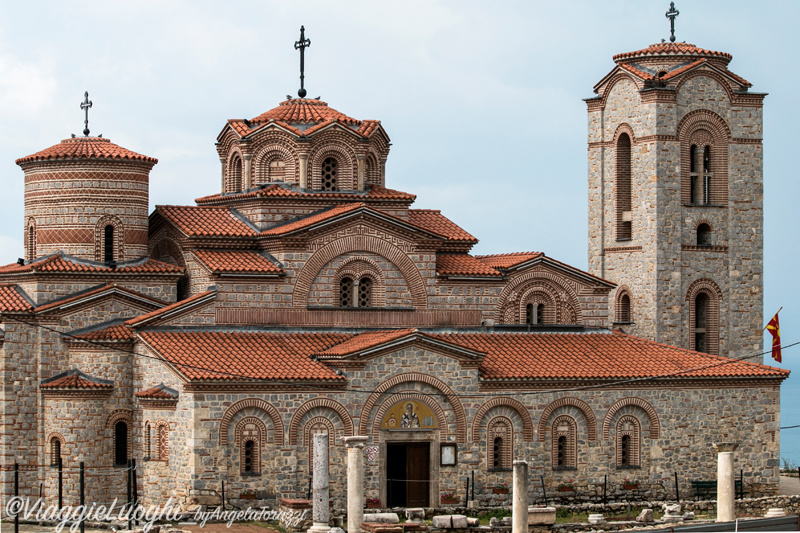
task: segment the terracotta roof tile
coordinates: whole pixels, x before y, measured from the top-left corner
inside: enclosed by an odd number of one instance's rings
[[[159,160],[126,149],[110,142],[110,139],[94,137],[78,137],[63,140],[58,144],[36,153],[16,160],[16,165],[36,161],[76,159],[112,159],[142,161],[154,164]]]
[[[140,399],[167,400],[177,400],[179,396],[179,392],[168,387],[162,383],[160,384],[142,391],[134,393],[135,396]]]
[[[687,56],[710,57],[723,59],[729,62],[732,58],[731,54],[703,49],[692,44],[684,43],[679,43],[666,42],[650,45],[648,48],[631,52],[623,53],[612,56],[615,62],[636,58],[652,56]]]
[[[263,188],[236,194],[215,194],[195,199],[197,204],[221,203],[232,200],[263,197],[267,198],[274,197],[308,198],[315,199],[385,200],[396,200],[413,202],[417,196],[411,194],[371,184],[367,193],[350,191],[334,192],[310,191],[302,191],[296,188],[272,184]]]
[[[399,329],[395,330],[384,330],[367,332],[356,335],[345,341],[317,353],[317,355],[325,357],[340,357],[356,353],[362,350],[394,340],[416,332],[416,329]]]
[[[499,380],[530,379],[568,380],[573,379],[620,379],[641,378],[672,373],[677,378],[732,377],[787,377],[789,371],[747,362],[741,362],[661,344],[615,332],[611,333],[580,333],[576,334],[538,333],[531,334],[513,333],[480,334],[474,333],[436,334],[433,337],[487,353],[480,367],[482,378]]]
[[[339,375],[331,368],[311,359],[311,355],[347,339],[349,335],[338,333],[274,333],[252,332],[170,331],[148,331],[140,333],[141,338],[180,372],[191,380],[227,380],[231,381],[252,380],[291,381],[297,380],[310,381],[344,382],[345,378]]]
[[[30,312],[33,308],[32,304],[26,299],[20,291],[23,290],[15,285],[9,284],[4,285],[0,285],[0,311],[5,312]]]
[[[502,277],[503,274],[485,263],[479,259],[467,254],[437,254],[436,269],[438,275],[462,275],[479,276]]]
[[[440,210],[416,209],[408,209],[409,221],[415,225],[442,235],[453,241],[463,241],[477,243],[479,240],[464,230],[449,219],[442,215]]]
[[[171,206],[157,206],[156,211],[173,223],[188,236],[224,236],[247,237],[255,236],[257,232],[232,213],[230,208],[224,207]]]
[[[65,340],[70,343],[74,342],[81,345],[81,341],[100,342],[128,342],[134,340],[134,334],[130,327],[123,323],[117,323],[104,328],[73,335]]]
[[[15,263],[0,267],[0,274],[10,274],[35,272],[104,273],[156,274],[163,273],[178,274],[185,270],[181,267],[150,259],[118,263],[114,269],[102,263],[78,259],[62,253],[58,253],[23,265]]]
[[[653,75],[640,69],[628,64],[622,63],[618,66],[627,71],[632,73],[640,78],[644,80],[651,80],[655,78]]]
[[[196,249],[191,251],[199,261],[204,265],[213,273],[262,273],[279,274],[284,271],[259,252],[248,250],[204,250]]]
[[[288,223],[272,227],[262,232],[261,235],[280,235],[303,229],[319,222],[327,220],[365,207],[365,203],[355,203],[353,204],[345,204],[311,214],[296,220],[290,221]]]
[[[487,266],[498,269],[506,269],[532,259],[540,257],[544,255],[542,252],[518,252],[514,253],[499,254],[485,255],[476,255],[475,258]]]
[[[217,291],[206,291],[194,295],[185,299],[171,304],[164,307],[125,321],[124,325],[134,327],[139,326],[146,322],[174,312],[179,312],[180,308],[191,307],[207,297],[211,295],[215,295]]]
[[[113,382],[107,380],[103,380],[88,375],[76,369],[74,369],[48,379],[42,380],[39,387],[46,390],[51,389],[113,389]]]
[[[282,101],[279,106],[257,116],[250,120],[251,123],[260,124],[272,120],[289,124],[314,124],[334,119],[338,120],[345,124],[358,125],[362,121],[349,117],[334,109],[329,107],[327,103],[319,100],[300,98]]]

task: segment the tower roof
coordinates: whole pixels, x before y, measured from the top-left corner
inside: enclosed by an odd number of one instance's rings
[[[723,60],[726,65],[733,59],[731,54],[699,48],[693,44],[672,42],[664,42],[653,44],[645,49],[619,54],[612,57],[616,63],[627,62],[634,59],[655,58],[667,58],[671,59],[682,58],[706,58]]]
[[[261,124],[272,120],[290,125],[301,124],[315,124],[331,120],[336,120],[349,125],[360,125],[361,121],[348,116],[328,106],[326,102],[314,99],[300,98],[296,99],[290,99],[282,102],[276,107],[250,120],[251,123]]]
[[[18,165],[36,161],[86,159],[108,159],[141,161],[155,164],[159,161],[154,158],[134,152],[113,143],[109,139],[100,137],[77,137],[66,139],[55,145],[43,150],[15,161]]]

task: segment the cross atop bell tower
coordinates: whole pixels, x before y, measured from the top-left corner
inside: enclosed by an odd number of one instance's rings
[[[675,37],[675,18],[679,15],[679,11],[675,7],[674,2],[671,2],[669,11],[667,11],[665,16],[670,20],[671,34],[670,38],[670,42],[675,42],[676,38]]]

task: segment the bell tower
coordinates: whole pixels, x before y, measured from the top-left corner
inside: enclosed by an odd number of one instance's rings
[[[615,55],[615,66],[594,88],[596,96],[588,100],[589,272],[619,284],[609,306],[615,327],[631,334],[690,349],[732,357],[761,351],[763,318],[763,200],[762,109],[765,93],[750,92],[751,83],[727,69],[733,56],[680,42],[662,42],[641,50]],[[673,24],[676,13],[673,5],[667,14]]]

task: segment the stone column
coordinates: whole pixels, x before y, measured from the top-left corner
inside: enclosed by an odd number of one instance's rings
[[[226,158],[221,156],[219,159],[220,160],[221,168],[221,191],[222,193],[226,192],[225,189],[226,167]]]
[[[714,443],[713,446],[718,453],[717,492],[717,522],[729,522],[735,520],[735,482],[733,468],[733,453],[738,446],[738,443]]]
[[[243,186],[242,191],[246,190],[252,187],[253,180],[252,179],[252,154],[243,154],[244,167],[243,172]]]
[[[299,184],[300,188],[305,189],[309,188],[308,163],[308,153],[298,153],[299,161]]]
[[[366,155],[362,154],[363,155],[357,155],[357,177],[355,185],[355,190],[364,190],[366,177],[365,178],[366,160]]]
[[[313,470],[312,493],[313,508],[312,509],[312,518],[313,526],[307,531],[310,533],[328,533],[330,529],[329,522],[329,474],[328,451],[328,435],[324,433],[313,435]]]
[[[363,513],[365,501],[364,495],[365,491],[364,478],[364,447],[368,437],[366,436],[354,436],[350,437],[342,437],[347,449],[347,529],[348,533],[360,533],[363,520]]]
[[[512,533],[528,533],[528,462],[517,460],[513,462],[513,488],[512,499],[513,503],[512,512]]]

